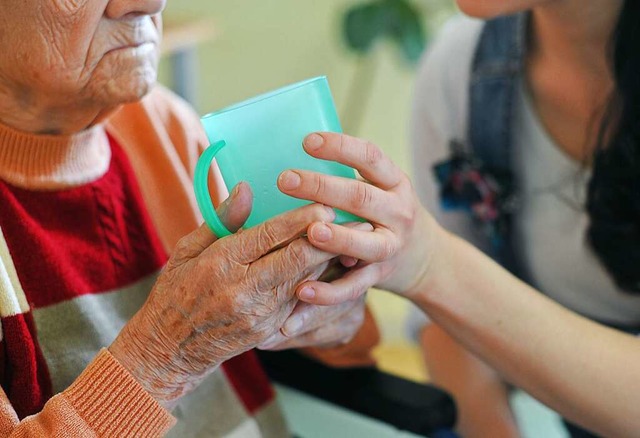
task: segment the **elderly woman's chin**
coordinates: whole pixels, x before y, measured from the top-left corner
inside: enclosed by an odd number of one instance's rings
[[[115,106],[140,100],[153,88],[157,80],[158,55],[156,50],[143,56],[127,53],[121,53],[107,54],[105,58],[112,57],[113,59],[103,59],[103,68],[99,68],[94,75],[93,84],[89,87],[92,91],[92,96],[96,103],[100,103],[106,106]],[[125,49],[129,51],[135,51],[137,49]]]
[[[104,88],[100,90],[102,94],[101,99],[104,103],[116,105],[138,101],[144,97],[153,87],[157,81],[157,68],[142,68],[129,74],[114,78],[108,81]]]

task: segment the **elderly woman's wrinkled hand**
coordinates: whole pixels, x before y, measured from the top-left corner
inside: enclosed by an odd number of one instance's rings
[[[336,216],[331,208],[315,204],[283,215],[263,224],[217,241],[211,232],[204,226],[181,240],[144,306],[125,327],[110,349],[113,355],[138,379],[148,392],[167,407],[197,385],[222,362],[263,343],[281,328],[296,306],[295,288],[300,282],[318,279],[334,255],[314,248],[303,235],[311,223],[318,221],[331,222]],[[233,229],[244,222],[251,207],[243,209],[233,205],[220,214]],[[241,204],[249,191],[245,186],[235,192],[233,204]]]
[[[291,315],[279,332],[273,335],[258,347],[262,349],[275,351],[295,348],[314,347],[322,347],[331,348],[349,343],[354,337],[362,326],[365,319],[365,311],[366,307],[364,290],[362,295],[356,299],[332,306],[321,306],[303,302],[299,302]]]
[[[304,146],[307,153],[319,159],[336,161],[355,168],[366,181],[329,176],[302,170],[290,170],[282,173],[278,182],[280,190],[291,196],[332,206],[352,213],[369,221],[373,227],[373,231],[358,230],[327,222],[319,222],[311,225],[308,231],[309,241],[318,248],[332,253],[344,255],[352,266],[355,259],[360,260],[344,276],[332,282],[312,281],[299,286],[298,295],[301,300],[320,305],[335,304],[353,300],[369,288],[375,286],[398,293],[410,298],[421,288],[426,280],[443,231],[421,205],[409,179],[377,146],[366,141],[335,133],[312,134],[305,139]]]
[[[332,306],[322,306],[299,302],[296,307],[279,332],[263,343],[259,348],[273,351],[293,348],[316,347],[324,347],[328,348],[349,343],[355,336],[362,326],[365,318],[365,289],[356,299]],[[318,280],[324,282],[334,281],[342,277],[347,272],[343,264],[336,258]],[[343,225],[351,229],[363,231],[372,231],[373,227],[367,223],[351,223]]]

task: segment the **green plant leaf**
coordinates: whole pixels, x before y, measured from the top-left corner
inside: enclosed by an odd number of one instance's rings
[[[389,30],[389,34],[398,44],[406,60],[412,63],[418,62],[425,47],[426,38],[419,11],[410,4],[403,0],[387,0],[390,9],[389,16],[393,17],[392,24]]]
[[[365,53],[369,51],[378,37],[382,36],[385,32],[384,23],[384,15],[379,1],[373,2],[357,6],[348,11],[345,18],[344,27],[345,36],[347,44],[350,48],[358,52]]]
[[[366,53],[370,51],[378,39],[388,37],[398,45],[405,59],[414,64],[419,58],[425,46],[425,34],[422,23],[420,12],[405,0],[375,0],[367,3],[356,5],[346,13],[344,24],[344,32],[347,45],[353,50],[360,53]]]
[[[426,42],[426,38],[420,15],[421,14],[409,4],[404,1],[395,1],[396,9],[398,16],[398,22],[402,24],[393,33],[394,38],[398,43],[406,60],[410,62],[417,62],[420,58],[425,47]]]

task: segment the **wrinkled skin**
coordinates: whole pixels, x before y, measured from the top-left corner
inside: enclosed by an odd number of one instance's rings
[[[2,52],[0,59],[0,118],[5,124],[26,132],[61,134],[69,134],[86,128],[120,104],[137,100],[144,96],[156,81],[161,29],[160,13],[165,6],[166,0],[4,0],[0,13],[0,45]]]
[[[364,322],[366,305],[365,300],[366,290],[361,290],[355,299],[332,306],[322,306],[299,302],[291,315],[279,331],[258,347],[262,349],[273,350],[280,350],[313,346],[327,347],[338,346],[350,342]],[[344,268],[351,262],[351,258],[341,257],[332,260],[327,268],[318,279],[318,281],[327,282],[341,278],[348,270]],[[350,230],[372,231],[373,227],[368,223],[350,223],[342,225]],[[357,259],[352,262],[357,264]]]
[[[259,346],[260,349],[277,350],[315,346],[334,347],[350,342],[362,325],[365,318],[365,290],[361,294],[357,299],[329,307],[308,304],[303,302],[299,302],[293,312],[279,332],[276,333]]]
[[[297,302],[294,292],[296,284],[307,279],[317,279],[325,269],[333,255],[314,249],[303,236],[308,225],[315,220],[333,220],[334,214],[331,209],[317,204],[288,214],[259,226],[218,241],[207,227],[203,226],[181,240],[157,282],[147,302],[128,324],[110,348],[112,353],[143,385],[157,400],[168,406],[199,384],[201,380],[227,359],[255,347],[277,332],[293,310]]]

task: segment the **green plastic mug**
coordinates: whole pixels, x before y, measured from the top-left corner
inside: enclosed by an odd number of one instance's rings
[[[201,156],[196,167],[194,184],[197,201],[206,223],[219,238],[231,234],[217,215],[211,201],[208,185],[208,173],[215,157],[228,191],[243,181],[249,182],[253,192],[253,209],[244,226],[249,228],[287,211],[295,209],[310,203],[284,194],[277,188],[277,178],[285,169],[301,169],[348,178],[355,178],[355,171],[350,167],[334,162],[316,159],[306,154],[301,144],[306,135],[318,131],[342,132],[329,86],[326,77],[319,77],[295,84],[258,96],[203,117],[202,122],[211,145]],[[359,221],[357,217],[346,212],[336,211],[336,223]]]

